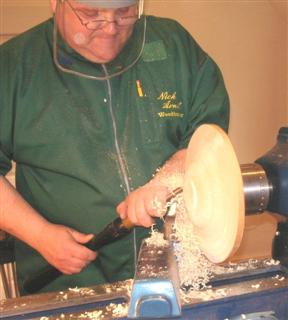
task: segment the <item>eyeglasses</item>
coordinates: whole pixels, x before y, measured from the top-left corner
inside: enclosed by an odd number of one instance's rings
[[[114,20],[101,19],[95,19],[87,17],[86,16],[84,20],[80,15],[79,10],[76,10],[71,4],[68,0],[64,1],[67,3],[73,12],[77,17],[83,26],[84,26],[89,30],[95,30],[105,28],[108,24],[113,23],[117,23],[115,24],[119,27],[125,27],[130,26],[136,23],[136,22],[139,18],[139,14],[131,15],[124,15],[128,13],[119,13],[117,14]],[[80,14],[84,15],[84,12]]]

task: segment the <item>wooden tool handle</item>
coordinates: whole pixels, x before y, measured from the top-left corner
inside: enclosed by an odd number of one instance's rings
[[[104,228],[101,232],[94,236],[94,238],[84,245],[95,252],[106,245],[114,242],[122,238],[130,232],[136,226],[127,218],[122,220],[118,217]],[[35,293],[56,279],[63,274],[63,273],[54,267],[50,265],[48,266],[24,280],[23,287],[26,292],[30,294]],[[182,192],[182,188],[176,188],[167,198],[167,203],[178,194]]]
[[[95,252],[104,246],[113,242],[121,238],[130,233],[134,226],[129,219],[120,220],[122,219],[117,218],[105,227],[101,232],[94,236],[94,238],[84,245]],[[35,293],[56,279],[63,274],[63,273],[54,267],[49,265],[43,269],[24,280],[23,287],[26,292],[30,294]]]

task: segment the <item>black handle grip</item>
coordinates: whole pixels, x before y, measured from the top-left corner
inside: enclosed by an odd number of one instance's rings
[[[35,273],[30,277],[24,280],[23,287],[26,292],[30,294],[36,293],[38,291],[62,275],[62,272],[50,265],[47,265],[47,266],[39,271],[39,272]]]
[[[94,251],[96,251],[106,245],[114,242],[120,239],[126,235],[130,233],[134,226],[128,219],[123,220],[118,217],[109,224],[99,233],[94,236],[85,246]]]
[[[105,227],[101,232],[94,236],[94,238],[84,245],[92,250],[97,251],[102,247],[115,241],[121,238],[130,233],[134,225],[128,220],[121,220],[120,218],[116,218],[116,219]],[[64,274],[54,267],[49,265],[43,269],[24,280],[23,287],[26,292],[30,294],[35,293],[40,290],[47,285],[58,278],[60,276]]]

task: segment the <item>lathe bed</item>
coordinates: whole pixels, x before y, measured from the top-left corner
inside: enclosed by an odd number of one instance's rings
[[[275,319],[288,320],[288,281],[287,270],[271,259],[251,260],[221,266],[217,275],[211,281],[212,286],[199,291],[188,291],[176,289],[175,295],[179,298],[180,310],[180,315],[160,317],[163,310],[161,303],[154,303],[164,291],[159,287],[171,278],[171,273],[176,270],[167,262],[167,251],[162,247],[165,256],[161,263],[161,258],[156,260],[156,270],[164,271],[157,274],[152,270],[143,272],[142,276],[148,286],[154,281],[158,282],[158,295],[152,290],[150,294],[150,299],[145,306],[149,314],[149,305],[153,308],[154,316],[149,318],[202,320],[253,319],[243,316],[250,313],[264,315],[275,314]],[[0,319],[32,319],[50,320],[63,319],[128,319],[131,314],[131,306],[136,300],[136,306],[132,307],[137,319],[143,319],[139,313],[139,299],[147,296],[147,290],[143,286],[142,297],[132,293],[133,280],[126,281],[86,288],[72,288],[66,291],[33,295],[12,299],[2,300],[0,304]],[[136,283],[142,277],[137,274],[134,283],[134,288]],[[167,300],[173,304],[173,296]],[[167,310],[166,301],[163,309]],[[173,287],[176,281],[171,281]],[[139,273],[142,268],[139,264]],[[160,250],[158,246],[158,255]]]

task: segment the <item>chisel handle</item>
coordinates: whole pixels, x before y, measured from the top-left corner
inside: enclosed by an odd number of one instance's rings
[[[104,246],[113,242],[121,238],[130,233],[134,226],[129,219],[120,220],[122,219],[117,218],[109,224],[99,233],[92,238],[85,246],[94,251],[98,250]],[[49,265],[43,269],[24,280],[23,287],[26,292],[30,294],[35,293],[56,279],[63,274],[63,273],[54,267]]]
[[[106,245],[114,242],[122,238],[129,233],[136,226],[127,218],[122,220],[122,219],[118,217],[109,224],[99,233],[94,236],[85,246],[94,251],[96,251]],[[23,287],[26,292],[30,294],[35,293],[56,279],[63,274],[63,273],[54,267],[49,265],[39,271],[35,273],[26,279],[24,280]],[[167,202],[171,201],[175,196],[182,192],[182,188],[176,188],[167,198]]]

